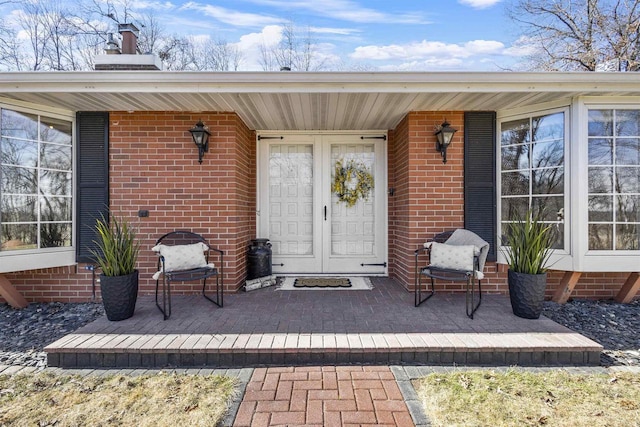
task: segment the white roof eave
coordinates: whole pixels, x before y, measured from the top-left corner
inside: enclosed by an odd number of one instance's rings
[[[392,72],[377,73],[347,72],[207,72],[165,71],[89,71],[85,72],[18,72],[0,73],[0,92],[6,93],[28,91],[101,93],[157,92],[178,93],[194,92],[219,93],[320,93],[343,92],[415,93],[472,92],[476,93],[507,92],[608,92],[640,90],[640,73],[617,73],[573,72],[559,73],[477,72]]]
[[[158,71],[91,71],[87,72],[22,72],[0,73],[0,100],[74,112],[79,111],[232,111],[237,113],[251,129],[296,130],[344,130],[393,128],[409,111],[456,111],[487,110],[498,111],[543,104],[563,102],[568,104],[572,98],[580,96],[620,96],[640,103],[640,73],[549,73],[469,72],[457,73],[421,72],[366,73],[358,72],[180,72]],[[344,115],[345,108],[350,108],[352,113]]]

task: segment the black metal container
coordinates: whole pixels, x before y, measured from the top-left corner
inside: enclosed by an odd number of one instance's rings
[[[272,254],[271,245],[268,239],[261,238],[259,239],[252,239],[250,247],[249,245],[247,268],[247,280],[249,280],[272,275]]]

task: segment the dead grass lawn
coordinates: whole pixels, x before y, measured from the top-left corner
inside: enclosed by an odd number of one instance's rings
[[[434,426],[543,426],[616,426],[625,427],[640,426],[640,375],[630,373],[579,375],[557,370],[540,373],[512,370],[501,373],[490,371],[461,371],[445,374],[432,374],[415,382],[416,389],[424,405],[426,413]]]
[[[221,420],[235,391],[235,380],[229,377],[184,375],[161,373],[156,375],[135,377],[121,376],[100,377],[96,376],[58,376],[46,373],[25,375],[0,376],[0,426],[10,425],[23,426],[97,426],[114,425],[159,426],[214,426]]]

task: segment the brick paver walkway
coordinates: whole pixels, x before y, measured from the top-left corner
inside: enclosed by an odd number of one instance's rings
[[[324,426],[375,425],[414,426],[413,422],[394,376],[388,366],[325,366],[321,367],[282,367],[256,368],[248,385],[233,426],[313,425]]]

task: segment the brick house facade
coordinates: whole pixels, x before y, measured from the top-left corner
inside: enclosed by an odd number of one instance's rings
[[[149,250],[160,235],[176,229],[187,229],[203,235],[214,245],[225,251],[225,292],[239,291],[246,278],[246,252],[250,240],[256,237],[257,147],[256,133],[234,112],[136,111],[110,111],[109,117],[109,197],[111,210],[133,221],[137,228],[142,247],[139,268],[141,273],[140,294],[152,294],[156,286],[150,275],[156,270],[157,256]],[[443,111],[409,111],[387,134],[388,187],[395,189],[388,197],[388,275],[408,290],[412,289],[415,269],[413,251],[435,233],[465,226],[465,146],[465,112],[461,110]],[[86,301],[91,298],[92,276],[81,263],[76,265],[5,273],[5,277],[30,301]],[[584,272],[572,292],[574,297],[609,298],[617,294],[628,273]],[[187,130],[198,120],[203,120],[211,129],[210,147],[201,165],[194,160],[194,148]],[[433,130],[444,118],[458,131],[448,152],[449,161],[443,165],[440,153],[433,149],[435,138]],[[493,293],[507,293],[506,269],[494,261],[487,264],[483,291]],[[547,296],[552,295],[561,279],[563,271],[551,271]],[[437,291],[463,292],[463,284],[439,282]],[[197,293],[199,285],[178,284],[175,293]],[[149,217],[137,218],[138,210],[149,210]]]

